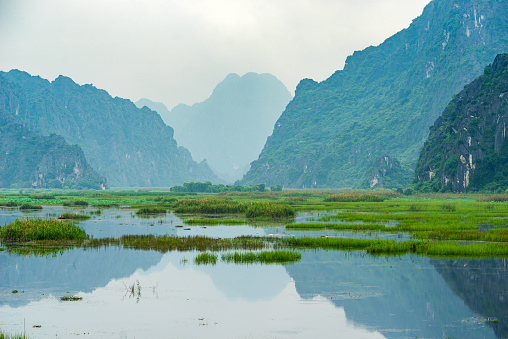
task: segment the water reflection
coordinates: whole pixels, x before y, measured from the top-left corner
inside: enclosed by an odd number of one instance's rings
[[[482,314],[476,313],[464,304],[463,300],[452,291],[444,279],[433,267],[438,260],[434,260],[432,265],[427,258],[409,256],[384,258],[366,255],[360,252],[322,251],[307,251],[298,264],[287,266],[288,273],[294,279],[297,291],[304,298],[312,299],[319,296],[329,299],[338,307],[343,308],[348,319],[352,322],[380,332],[388,338],[441,338],[445,336],[457,338],[496,338],[494,332]],[[487,303],[496,304],[499,300],[492,298]]]
[[[8,332],[20,332],[26,318],[28,335],[39,338],[84,335],[95,338],[123,338],[166,337],[191,338],[201,337],[212,338],[262,337],[279,338],[335,338],[337,334],[349,338],[383,338],[380,334],[348,322],[343,310],[334,306],[330,301],[322,297],[302,299],[296,290],[294,282],[287,274],[284,266],[264,265],[239,266],[220,262],[215,266],[195,266],[192,262],[195,252],[166,253],[157,264],[147,269],[137,269],[130,275],[121,279],[114,278],[106,284],[91,291],[75,293],[84,300],[73,302],[61,302],[56,291],[43,299],[19,306],[0,306],[1,329]],[[97,263],[97,271],[108,270]],[[131,286],[134,286],[135,292],[131,294]],[[3,287],[2,296],[8,292]],[[105,252],[116,250],[108,247]],[[74,250],[76,255],[83,250]],[[19,294],[15,297],[26,298]]]
[[[432,264],[445,280],[455,294],[462,298],[468,307],[487,318],[497,319],[497,321],[489,323],[499,338],[504,338],[508,337],[508,272],[506,259],[489,259],[477,260],[456,259],[452,260],[431,260]]]
[[[61,255],[51,256],[21,256],[14,254],[9,254],[5,251],[0,252],[0,305],[8,305],[12,307],[19,307],[32,301],[44,299],[49,295],[62,296],[71,295],[78,292],[89,292],[98,287],[103,287],[113,279],[123,278],[130,275],[138,269],[147,269],[160,261],[162,254],[154,251],[137,251],[115,247],[109,248],[65,251]],[[18,290],[17,294],[12,294],[12,290]]]

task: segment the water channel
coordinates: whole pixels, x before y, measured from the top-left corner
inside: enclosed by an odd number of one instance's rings
[[[436,259],[408,255],[397,257],[376,257],[360,252],[304,250],[300,262],[286,265],[238,265],[219,262],[215,265],[196,265],[193,260],[197,252],[162,252],[126,249],[113,246],[99,249],[75,249],[48,256],[19,255],[6,250],[0,251],[0,330],[7,333],[25,333],[32,338],[276,338],[501,338],[508,336],[508,271],[505,259]],[[232,237],[245,234],[286,236],[302,232],[286,232],[283,226],[184,226],[180,218],[172,214],[150,219],[137,218],[132,209],[106,209],[100,215],[79,223],[93,237],[117,237],[123,234],[197,234],[215,237]],[[70,209],[61,207],[45,207],[43,211],[31,213],[27,216],[52,217]],[[0,225],[26,215],[16,210],[0,210]],[[312,233],[312,235],[350,236],[341,232]],[[80,301],[60,301],[63,296],[82,297]]]

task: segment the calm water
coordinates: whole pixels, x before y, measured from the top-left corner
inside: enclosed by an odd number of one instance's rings
[[[219,262],[213,266],[194,265],[195,252],[172,252],[163,254],[153,251],[140,251],[109,247],[97,250],[76,249],[49,257],[21,256],[0,251],[0,330],[9,333],[23,333],[23,327],[32,338],[199,338],[444,338],[502,338],[508,336],[508,270],[504,259],[471,260],[442,260],[407,255],[400,257],[373,257],[360,252],[326,251],[302,251],[302,261],[289,265],[236,265]],[[284,228],[239,226],[183,227],[180,219],[171,214],[161,218],[141,219],[133,216],[133,209],[104,210],[102,215],[79,224],[96,237],[130,234],[200,234],[212,236],[223,236],[279,234],[284,237]],[[0,224],[20,216],[18,212],[0,211]],[[62,213],[62,207],[53,207],[37,213],[42,217]],[[59,297],[73,295],[83,297],[82,301],[62,302]],[[486,323],[488,317],[500,319],[498,324]],[[331,236],[344,234],[328,232]]]

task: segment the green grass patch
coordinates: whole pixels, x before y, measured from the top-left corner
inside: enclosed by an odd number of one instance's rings
[[[165,214],[167,211],[167,209],[162,207],[154,206],[149,206],[147,207],[143,207],[137,210],[136,214],[139,215],[158,214]]]
[[[275,219],[292,218],[295,214],[295,210],[287,205],[276,204],[269,202],[256,202],[249,205],[246,211],[246,217],[250,218],[269,217]]]
[[[21,334],[16,334],[12,335],[8,334],[5,333],[0,331],[0,339],[26,339],[30,338],[26,336]]]
[[[21,203],[13,201],[7,201],[5,202],[0,202],[0,207],[4,207],[13,208],[17,207],[21,205]]]
[[[345,192],[343,193],[334,194],[329,196],[324,199],[325,202],[382,202],[387,198],[381,195],[372,193],[352,192]]]
[[[202,236],[191,236],[185,237],[145,235],[127,235],[120,238],[112,238],[92,239],[85,244],[85,247],[97,248],[103,246],[116,245],[120,245],[126,248],[145,250],[155,250],[163,252],[176,250],[181,251],[197,250],[198,251],[213,251],[243,249],[257,250],[269,247],[275,240],[275,238],[265,237],[259,237],[243,236],[230,239],[211,238]]]
[[[48,193],[33,193],[35,194],[31,194],[28,196],[32,199],[45,200],[50,200],[55,199],[55,198],[54,194]]]
[[[285,229],[298,230],[327,230],[325,229],[334,230],[361,231],[386,231],[390,229],[396,232],[399,230],[397,228],[393,228],[378,224],[351,224],[345,223],[341,224],[337,223],[297,223],[295,224],[287,224]]]
[[[21,210],[42,210],[42,206],[38,205],[34,205],[29,203],[22,203],[19,208]]]
[[[199,254],[195,257],[194,261],[197,265],[210,264],[214,265],[217,263],[218,255],[213,253],[205,252]]]
[[[188,199],[178,200],[174,209],[175,213],[191,213],[214,214],[227,214],[244,213],[247,209],[247,204],[242,202],[235,201],[231,199],[219,198],[206,198],[204,199]]]
[[[206,219],[203,218],[199,219],[191,219],[183,220],[184,223],[190,225],[243,225],[247,223],[245,220],[237,219]]]
[[[64,206],[81,207],[86,207],[90,204],[87,201],[83,200],[76,200],[70,201],[66,200],[62,202],[63,207]]]
[[[82,240],[87,238],[85,231],[78,226],[51,219],[46,220],[38,219],[25,219],[21,220],[17,219],[16,221],[0,228],[0,240],[7,242],[25,242],[41,240]]]
[[[243,252],[225,253],[221,255],[221,260],[227,263],[244,264],[263,263],[261,264],[286,263],[293,263],[299,261],[301,258],[301,254],[298,252],[286,250],[274,250],[272,251],[250,252]]]
[[[497,243],[467,244],[463,244],[455,242],[448,242],[440,241],[436,242],[422,241],[411,241],[397,242],[393,240],[369,239],[335,238],[311,238],[304,237],[285,239],[281,241],[281,245],[297,248],[314,248],[345,250],[364,250],[369,253],[374,254],[397,254],[413,253],[422,255],[448,257],[448,256],[459,257],[508,257],[508,245]]]
[[[90,216],[86,215],[71,213],[63,213],[57,218],[60,219],[79,220],[85,220],[90,219]]]

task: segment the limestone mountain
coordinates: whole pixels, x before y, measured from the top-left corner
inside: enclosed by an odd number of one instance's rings
[[[275,76],[268,74],[248,73],[242,76],[235,74],[229,74],[222,82],[218,84],[209,98],[204,101],[191,106],[179,105],[173,108],[169,113],[155,103],[149,107],[158,111],[168,125],[174,128],[175,138],[179,144],[189,149],[195,159],[199,161],[206,159],[209,166],[222,178],[231,182],[241,178],[247,171],[251,162],[257,159],[268,136],[272,133],[275,123],[292,97],[288,90]]]
[[[19,93],[18,88],[11,88],[0,76],[0,187],[15,188],[75,188],[100,189],[105,187],[106,180],[95,172],[87,162],[80,146],[67,144],[63,138],[56,135],[42,136],[37,135],[15,121],[14,117],[20,108]]]
[[[60,76],[52,82],[17,70],[13,70],[7,73],[2,73],[2,77],[13,86],[17,86],[21,90],[20,104],[13,116],[15,120],[33,132],[45,136],[52,134],[61,135],[68,143],[79,145],[83,150],[87,160],[98,173],[106,177],[110,186],[170,186],[190,181],[217,181],[216,177],[205,163],[195,163],[187,149],[178,146],[173,137],[173,130],[165,125],[157,113],[147,108],[139,109],[129,100],[111,97],[106,91],[98,89],[91,85],[78,85],[68,77]]]
[[[415,189],[423,191],[443,191],[464,192],[474,190],[503,191],[508,188],[508,143],[507,139],[508,111],[508,54],[499,54],[492,65],[485,68],[484,74],[467,86],[453,99],[431,128],[429,137],[422,150],[416,168]]]
[[[387,155],[400,162],[403,168],[409,169],[414,168],[420,149],[429,134],[428,126],[434,123],[454,94],[458,93],[464,86],[480,75],[484,67],[492,61],[496,55],[508,50],[508,2],[485,0],[433,0],[425,8],[421,16],[415,19],[410,26],[389,38],[377,47],[369,47],[348,57],[343,70],[337,71],[326,80],[320,83],[307,79],[301,81],[296,90],[295,96],[275,125],[274,132],[268,139],[258,160],[254,161],[241,183],[246,184],[264,183],[268,186],[279,184],[289,187],[360,187],[367,173],[380,156]]]

